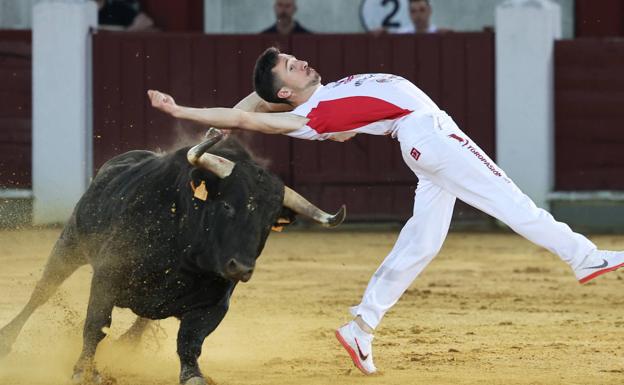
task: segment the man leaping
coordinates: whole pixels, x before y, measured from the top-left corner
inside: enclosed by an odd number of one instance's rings
[[[222,128],[242,129],[272,134],[282,134],[308,140],[346,140],[357,134],[390,135],[399,141],[403,160],[419,179],[414,202],[413,215],[404,226],[392,250],[371,278],[360,304],[351,309],[354,319],[336,331],[337,338],[363,373],[370,374],[376,372],[372,352],[373,332],[385,314],[439,251],[447,234],[455,202],[457,198],[500,220],[522,236],[554,253],[569,265],[580,283],[584,283],[602,274],[624,266],[624,252],[603,251],[582,235],[574,232],[565,224],[557,221],[546,211],[537,207],[484,152],[421,90],[404,78],[388,74],[365,74],[349,76],[333,83],[322,85],[320,75],[304,61],[270,47],[258,58],[254,72],[254,92],[237,105],[245,109],[179,107],[172,97],[157,91],[148,91],[153,106],[175,117]]]

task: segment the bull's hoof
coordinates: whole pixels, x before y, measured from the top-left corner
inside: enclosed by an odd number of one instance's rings
[[[12,348],[12,345],[16,339],[17,333],[11,331],[10,326],[6,326],[0,330],[0,358],[4,357],[10,353]]]
[[[191,378],[185,381],[183,385],[209,385],[203,377],[195,376],[196,377],[191,377]]]
[[[89,372],[91,373],[80,371],[82,372],[77,372],[73,374],[72,379],[72,383],[78,385],[103,385],[104,383],[102,376],[96,371]]]

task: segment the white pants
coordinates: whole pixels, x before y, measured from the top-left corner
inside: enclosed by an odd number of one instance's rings
[[[579,265],[582,261],[596,246],[582,235],[575,233],[565,224],[557,221],[546,211],[537,207],[471,139],[461,131],[448,115],[441,113],[437,115],[409,116],[399,123],[398,137],[405,162],[419,179],[412,216],[402,229],[395,245],[371,279],[360,304],[352,309],[352,313],[360,315],[367,324],[373,328],[377,327],[383,316],[396,302],[413,281],[438,253],[448,232],[456,198],[500,220],[522,236],[556,254],[573,268]]]

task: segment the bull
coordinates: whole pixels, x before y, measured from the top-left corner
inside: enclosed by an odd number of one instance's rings
[[[87,313],[83,331],[83,349],[73,369],[74,382],[102,382],[93,360],[97,345],[105,336],[104,330],[110,326],[114,306],[131,309],[139,318],[126,334],[133,338],[139,335],[149,320],[177,317],[180,321],[177,339],[177,351],[181,365],[180,383],[187,385],[206,384],[197,362],[205,338],[216,329],[228,310],[229,300],[237,283],[249,281],[272,227],[283,226],[299,214],[329,227],[339,225],[345,217],[345,205],[334,215],[327,214],[284,185],[279,178],[259,165],[234,138],[223,140],[220,132],[214,130],[206,141],[192,148],[184,148],[168,154],[158,154],[148,151],[133,151],[117,156],[104,164],[78,203],[49,256],[42,276],[23,310],[0,331],[0,355],[8,353],[27,320],[36,309],[47,301],[65,279],[81,266],[89,263],[93,269]]]

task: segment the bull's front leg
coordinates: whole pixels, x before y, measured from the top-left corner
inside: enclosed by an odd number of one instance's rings
[[[76,383],[101,383],[101,378],[95,367],[94,358],[98,343],[106,336],[103,329],[110,327],[112,319],[112,311],[114,306],[115,294],[112,276],[101,272],[95,271],[92,279],[90,295],[86,319],[83,331],[83,345],[82,352],[76,364],[75,363],[72,380]]]
[[[199,368],[197,360],[201,354],[202,345],[205,338],[215,330],[224,317],[227,311],[227,305],[220,305],[208,308],[197,309],[185,314],[181,319],[177,340],[177,351],[181,362],[180,383],[184,385],[205,385],[206,382]]]

